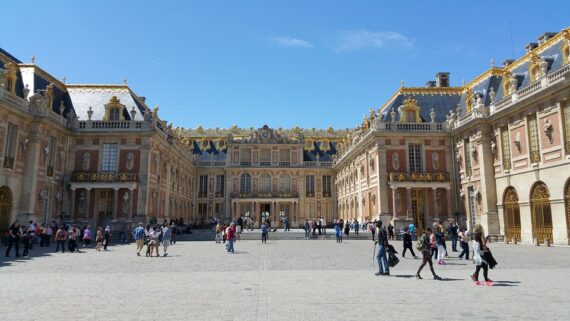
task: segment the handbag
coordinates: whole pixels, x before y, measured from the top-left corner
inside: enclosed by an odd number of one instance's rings
[[[388,265],[391,267],[395,267],[399,262],[399,260],[397,256],[393,254],[389,254],[388,259]]]

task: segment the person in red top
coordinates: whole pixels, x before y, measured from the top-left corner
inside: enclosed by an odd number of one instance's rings
[[[231,223],[229,227],[226,230],[226,241],[227,239],[226,249],[228,253],[234,253],[234,249],[233,244],[235,240],[236,231],[235,224],[233,223]]]

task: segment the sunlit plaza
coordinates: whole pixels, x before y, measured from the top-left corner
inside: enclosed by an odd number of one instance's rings
[[[530,5],[513,6],[505,3],[442,5],[363,2],[359,3],[250,1],[212,3],[195,1],[154,4],[119,2],[112,11],[103,3],[45,3],[33,5],[7,1],[0,4],[0,296],[1,320],[52,320],[72,317],[85,320],[187,319],[192,320],[358,320],[370,318],[408,319],[565,320],[570,311],[566,302],[570,243],[570,32],[564,3],[548,15]],[[464,16],[482,9],[510,14],[506,22],[488,13],[469,23]],[[402,256],[404,243],[419,257]],[[33,40],[39,29],[51,30]],[[161,256],[145,254],[150,247]],[[464,247],[470,259],[458,255]]]

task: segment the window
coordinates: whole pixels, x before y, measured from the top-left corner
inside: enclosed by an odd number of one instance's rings
[[[422,172],[422,157],[421,144],[410,144],[408,145],[409,167],[409,171],[412,172]]]
[[[279,178],[279,192],[284,193],[289,193],[291,190],[291,179],[289,174],[283,173]]]
[[[291,158],[291,150],[289,149],[280,149],[279,152],[279,166],[290,166]]]
[[[103,157],[101,170],[105,172],[112,172],[116,170],[117,158],[118,145],[116,144],[104,144],[103,147]]]
[[[249,148],[241,148],[240,151],[240,162],[242,165],[246,165],[242,163],[252,164],[251,163],[252,153],[252,150]]]
[[[112,108],[111,110],[110,108],[109,119],[111,121],[119,121],[120,119],[120,112],[121,112],[119,108]]]
[[[465,140],[464,143],[464,153],[465,157],[466,175],[468,176],[472,176],[472,171],[471,150],[471,145],[469,140]]]
[[[8,127],[7,134],[5,151],[3,168],[13,168],[14,161],[15,155],[16,143],[15,143],[17,138],[18,126],[12,123],[8,123]]]
[[[323,175],[322,179],[323,191],[323,197],[331,197],[332,195],[332,191],[331,186],[332,188],[331,181],[331,176],[329,175]]]
[[[566,152],[570,154],[570,104],[566,103],[563,107],[564,126],[565,138],[565,144]]]
[[[315,195],[315,176],[313,175],[309,175],[307,176],[306,177],[306,197],[314,197]]]
[[[270,193],[271,191],[271,178],[270,174],[266,173],[262,173],[260,177],[260,192],[265,193]]]
[[[206,203],[199,203],[198,206],[198,213],[201,218],[205,219],[207,216],[208,208],[208,204]]]
[[[47,176],[53,176],[54,172],[55,159],[56,151],[57,139],[54,137],[50,137],[49,150],[48,162],[47,167],[47,173],[46,171]]]
[[[260,151],[260,165],[263,166],[270,166],[271,164],[271,149],[267,148],[262,148]]]
[[[528,123],[529,141],[530,141],[529,148],[530,155],[531,159],[531,162],[536,163],[540,162],[541,157],[540,156],[539,142],[538,129],[536,113],[532,115],[529,115],[527,119]]]
[[[217,175],[216,178],[216,189],[215,194],[216,192],[216,197],[223,197],[224,195],[225,177],[224,175]]]
[[[501,142],[502,156],[503,166],[504,170],[508,170],[512,168],[511,167],[510,142],[509,131],[507,126],[506,126],[501,129]]]
[[[251,193],[251,175],[247,173],[245,173],[241,175],[240,180],[240,193],[245,193],[243,194]]]
[[[208,176],[206,175],[200,175],[199,182],[199,197],[205,197],[207,196],[208,184]]]

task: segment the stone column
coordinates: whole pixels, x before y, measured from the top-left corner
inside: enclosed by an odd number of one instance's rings
[[[21,191],[14,191],[14,193],[20,192],[20,206],[18,214],[18,219],[22,222],[28,222],[28,220],[38,221],[34,214],[37,200],[38,200],[38,184],[39,168],[42,155],[41,137],[38,133],[42,126],[36,123],[32,123],[30,127],[29,128],[33,131],[28,138],[28,147],[23,157],[24,163],[24,167],[22,181],[22,186],[25,186],[19,190]],[[19,150],[19,142],[14,142],[16,151]],[[17,164],[14,164],[14,170]],[[17,153],[16,159],[19,155]]]
[[[407,199],[407,219],[411,219],[412,217],[412,209],[411,192],[411,187],[406,187]],[[417,224],[417,222],[413,222],[416,224]]]
[[[392,200],[393,214],[393,218],[394,220],[397,216],[397,188],[393,187],[392,188]]]
[[[451,187],[447,187],[446,190],[447,209],[447,213],[448,219],[451,218],[453,218],[452,209],[452,198]]]
[[[113,221],[117,221],[118,212],[119,208],[118,207],[119,190],[118,188],[114,188],[113,193]]]
[[[134,196],[133,189],[129,189],[129,200],[127,218],[128,221],[132,221],[133,213],[134,200],[133,197]]]
[[[499,222],[497,206],[496,183],[495,179],[494,158],[491,151],[491,138],[494,134],[493,129],[489,126],[481,126],[479,131],[475,136],[471,138],[473,144],[478,142],[478,152],[477,161],[480,167],[480,178],[481,176],[480,192],[482,197],[481,204],[481,222],[488,235],[499,234]]]
[[[434,221],[437,220],[439,220],[439,214],[437,204],[438,200],[437,199],[437,189],[436,187],[432,187],[432,199],[433,205],[432,203],[433,209],[433,217]]]
[[[71,190],[70,207],[70,216],[73,222],[74,221],[75,221],[76,216],[75,215],[75,208],[76,190],[74,189]]]
[[[89,220],[90,216],[91,195],[91,189],[86,189],[86,196],[85,203],[86,201],[85,208],[85,219],[88,220]]]

